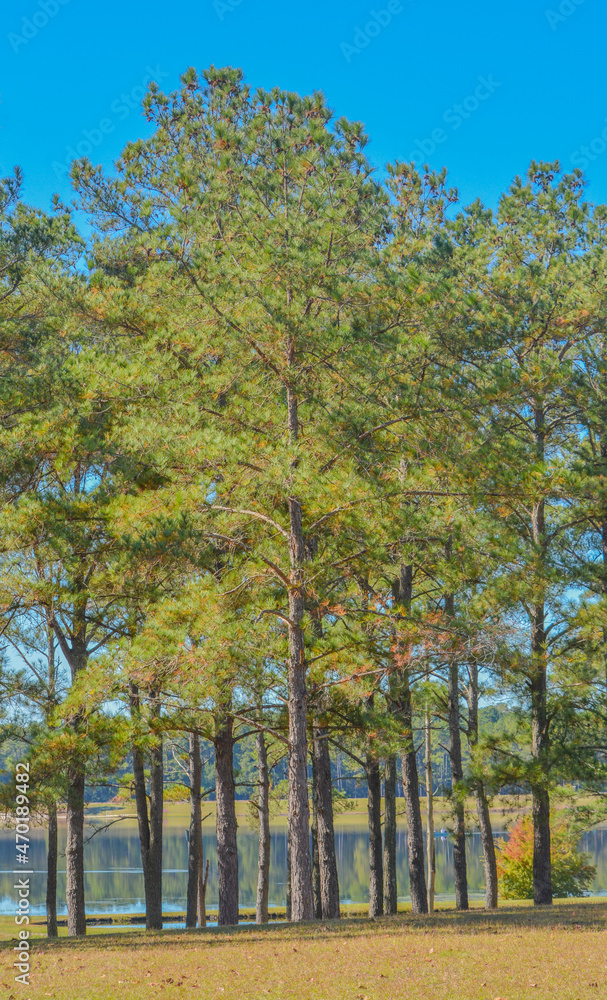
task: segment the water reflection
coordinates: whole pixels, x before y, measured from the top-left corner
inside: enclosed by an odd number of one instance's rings
[[[85,849],[87,911],[90,915],[144,911],[143,883],[137,830],[132,825],[121,827],[117,824],[92,838]],[[336,830],[336,848],[342,902],[365,903],[368,899],[368,830],[348,828]],[[184,831],[170,826],[164,830],[164,907],[166,912],[185,909],[187,873],[187,843]],[[257,873],[258,841],[256,835],[244,828],[239,831],[240,903],[242,907],[255,905]],[[0,834],[0,913],[13,914],[15,905],[14,876],[15,841],[13,831],[3,830]],[[44,913],[46,848],[45,831],[35,828],[31,832],[31,913]],[[272,833],[270,904],[283,906],[285,902],[286,858],[286,831],[278,830]],[[438,900],[454,899],[453,872],[453,844],[448,837],[436,837],[436,892]],[[607,827],[588,832],[581,842],[598,871],[592,893],[607,894]],[[484,898],[484,876],[480,835],[473,834],[467,838],[467,854],[470,898]],[[217,906],[217,862],[213,831],[204,832],[204,855],[211,860],[207,898],[209,907]],[[399,829],[397,837],[398,879],[399,900],[409,899],[406,832]],[[65,872],[58,875],[59,912],[65,915]],[[65,828],[60,828],[60,851],[65,847]]]

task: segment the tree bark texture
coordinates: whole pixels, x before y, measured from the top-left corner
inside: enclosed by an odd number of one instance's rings
[[[85,763],[76,756],[67,773],[66,834],[66,900],[68,915],[68,936],[82,936],[86,934],[85,892],[84,883],[84,800],[86,776]],[[83,639],[84,627],[81,623],[78,636],[74,637],[71,650],[63,650],[70,655],[68,660],[73,682],[82,670],[86,669],[87,657]],[[82,721],[82,713],[78,712],[73,723],[73,730],[77,735]]]
[[[396,757],[392,755],[387,758],[385,764],[384,791],[384,856],[383,863],[384,885],[384,914],[389,915],[397,914],[397,882],[396,859],[396,835],[397,831],[396,816]]]
[[[48,839],[47,862],[46,906],[47,928],[47,937],[54,938],[58,937],[57,924],[57,879],[58,843],[57,805],[53,800],[48,806]],[[45,608],[46,620],[47,646],[48,682],[47,724],[52,725],[51,715],[56,702],[56,684],[55,637],[53,627],[53,616],[52,605]]]
[[[288,819],[291,853],[291,904],[293,921],[304,921],[313,919],[314,912],[312,882],[312,862],[310,844],[310,817],[308,795],[307,707],[305,641],[303,626],[305,611],[305,579],[304,568],[306,555],[301,501],[292,495],[288,497],[289,520],[289,556],[290,560],[288,641],[289,645],[288,672],[288,702],[289,736],[288,777],[289,782]],[[296,469],[297,461],[295,452],[298,436],[298,401],[290,386],[287,390],[287,424],[290,443],[293,448],[292,469]],[[295,364],[295,345],[290,338],[287,345],[287,361],[290,367]]]
[[[312,755],[312,816],[311,829],[312,851],[312,875],[314,918],[318,920],[322,919],[322,909],[320,876],[320,865],[318,843],[318,824],[317,787],[316,768],[313,753]]]
[[[68,914],[68,936],[81,936],[86,934],[86,928],[83,849],[84,845],[84,805],[85,773],[82,764],[68,770],[66,855],[66,899]]]
[[[290,834],[287,830],[287,869],[286,880],[286,921],[292,921],[292,905],[291,860],[291,849]]]
[[[537,767],[536,773],[539,779],[532,783],[532,809],[534,833],[533,880],[533,896],[535,905],[550,905],[552,901],[550,807],[550,800],[547,785],[547,758],[549,747],[547,707],[547,686],[546,673],[544,607],[542,603],[533,607],[532,630],[532,668],[531,685],[532,711],[532,755]]]
[[[260,731],[256,736],[257,761],[258,765],[258,804],[259,842],[258,875],[256,910],[256,923],[263,924],[268,923],[268,907],[271,839],[270,830],[269,801],[269,787],[270,787],[266,745],[264,733]]]
[[[339,885],[335,845],[331,769],[327,729],[320,725],[314,725],[313,753],[316,776],[317,810],[317,830],[320,878],[321,910],[323,919],[336,919],[340,917]]]
[[[403,752],[401,760],[403,779],[403,788],[405,800],[407,823],[408,863],[412,909],[415,914],[427,914],[427,897],[425,871],[425,856],[423,830],[419,797],[419,780],[414,751]]]
[[[454,820],[454,865],[456,908],[460,910],[468,910],[468,897],[465,828],[464,801],[462,794],[463,770],[462,764],[460,716],[459,666],[456,660],[452,657],[449,664],[448,705],[449,749],[452,777],[452,804]],[[446,595],[445,600],[446,612],[449,617],[453,617],[453,595]]]
[[[475,798],[483,851],[486,886],[486,910],[496,909],[498,905],[498,883],[496,854],[488,801],[483,783],[479,781],[475,789]]]
[[[152,774],[153,767],[158,765],[158,757],[150,761],[150,809],[148,813],[148,796],[146,790],[145,765],[144,754],[137,742],[132,745],[134,787],[144,882],[144,889],[146,908],[146,930],[162,929],[162,839],[159,846],[157,841],[158,781],[158,773]],[[140,719],[140,701],[138,688],[133,683],[130,687],[130,699],[131,713],[134,720]],[[162,798],[162,746],[160,752],[160,781]],[[160,831],[162,834],[162,799],[160,805]],[[152,825],[152,797],[154,797],[154,825]],[[156,869],[160,855],[160,872]]]
[[[201,928],[206,927],[207,923],[206,910],[206,893],[208,881],[209,869],[209,860],[207,857],[203,875],[203,865],[202,864],[199,871],[198,892],[198,923]],[[204,856],[203,861],[204,864]]]
[[[305,612],[303,568],[305,557],[301,506],[298,500],[289,498],[290,526],[291,586],[289,593],[289,656],[288,673],[289,683],[288,702],[289,724],[289,824],[291,848],[292,921],[304,921],[313,919],[314,913],[312,885],[312,863],[310,845],[310,819],[308,795],[307,748],[307,707],[305,641],[302,624]]]
[[[489,808],[485,786],[481,777],[477,775],[474,778],[474,793],[482,845],[486,885],[486,909],[490,910],[498,908],[498,882],[496,853]],[[474,663],[469,666],[468,707],[468,734],[473,763],[478,742],[478,665]]]
[[[48,840],[47,863],[46,907],[47,927],[47,937],[54,938],[58,937],[57,926],[57,875],[58,841],[57,808],[54,802],[48,806]]]
[[[163,856],[163,798],[164,786],[163,743],[162,736],[158,736],[150,752],[150,842],[148,858],[148,867],[149,871],[147,877],[149,899],[150,917],[150,929],[162,929],[163,922],[162,911],[162,886],[163,876],[162,872]]]
[[[544,578],[547,549],[545,514],[545,503],[542,499],[534,504],[532,512],[532,536],[536,555],[537,575],[541,581],[531,613],[531,654],[532,662],[530,682],[532,709],[532,753],[535,777],[531,782],[534,837],[533,877],[533,896],[535,905],[552,905],[550,806],[548,773],[550,766],[549,753],[550,747],[547,699],[547,634],[545,620]],[[537,460],[543,461],[545,453],[545,414],[542,404],[538,400],[534,413],[534,437]]]
[[[237,824],[235,806],[235,785],[233,767],[233,718],[228,715],[222,715],[217,722],[215,741],[216,813],[217,852],[219,883],[218,925],[222,926],[238,924],[239,914],[239,891],[237,833]]]
[[[428,913],[434,913],[435,882],[436,878],[436,857],[434,833],[433,780],[431,725],[431,718],[428,706],[426,704],[425,719],[425,772],[427,825],[426,830],[427,866],[428,870],[427,885]]]
[[[367,754],[366,769],[368,789],[369,863],[369,917],[376,917],[383,915],[383,869],[382,846],[381,817],[381,776],[379,760]]]
[[[195,928],[198,921],[198,908],[200,885],[203,862],[203,851],[201,817],[201,788],[202,766],[198,733],[189,733],[189,770],[190,792],[190,820],[188,850],[188,872],[186,918],[186,928]]]
[[[162,740],[150,751],[150,777],[149,810],[148,814],[148,797],[146,791],[145,766],[143,753],[137,744],[133,745],[133,761],[134,785],[144,882],[144,889],[146,905],[146,929],[153,930],[162,929],[162,825],[163,799],[163,775]],[[136,689],[131,687],[131,706],[135,713],[139,713],[139,697]]]
[[[409,671],[406,664],[398,665],[394,673],[393,709],[400,718],[402,726],[403,749],[401,757],[403,788],[406,808],[409,875],[413,914],[427,914],[427,902],[424,841],[419,794],[419,782],[413,728],[413,715]],[[412,566],[401,565],[399,578],[394,585],[394,606],[410,610],[412,598]],[[398,643],[400,655],[404,655],[403,643]]]

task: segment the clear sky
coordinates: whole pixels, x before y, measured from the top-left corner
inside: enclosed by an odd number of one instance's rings
[[[465,204],[477,196],[494,206],[501,191],[533,159],[559,159],[566,169],[581,165],[588,177],[590,200],[607,202],[607,124],[606,59],[607,5],[604,0],[488,0],[479,3],[448,0],[354,0],[348,3],[272,0],[173,0],[169,3],[152,0],[15,0],[2,4],[0,40],[0,172],[3,176],[17,163],[25,169],[25,198],[47,208],[53,191],[71,197],[66,165],[75,154],[89,153],[92,161],[110,167],[126,141],[147,134],[139,105],[150,74],[165,91],[177,86],[179,74],[191,65],[200,70],[211,64],[241,66],[250,84],[308,92],[322,88],[336,113],[364,121],[371,140],[368,152],[377,168],[397,158],[446,167]]]

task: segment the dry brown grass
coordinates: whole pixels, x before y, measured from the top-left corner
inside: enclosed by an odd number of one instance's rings
[[[465,916],[448,910],[422,920],[406,915],[372,922],[358,919],[316,925],[158,933],[131,932],[95,934],[84,940],[33,941],[31,991],[13,982],[11,945],[7,941],[0,950],[0,997],[28,1000],[143,1000],[187,998],[228,1000],[405,1000],[603,1000],[607,995],[607,902],[575,901],[537,911],[525,906],[512,906],[490,915],[477,908]]]

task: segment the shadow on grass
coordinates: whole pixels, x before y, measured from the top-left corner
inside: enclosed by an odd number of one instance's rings
[[[256,941],[272,941],[314,940],[365,937],[372,935],[391,936],[435,932],[458,935],[506,933],[515,930],[534,930],[603,931],[607,929],[607,903],[576,900],[538,908],[518,905],[506,906],[494,912],[488,912],[480,908],[461,913],[452,909],[439,911],[431,916],[419,917],[407,914],[386,918],[346,918],[336,921],[320,921],[315,923],[216,928],[192,930],[176,929],[155,932],[127,931],[100,933],[81,938],[35,939],[32,945],[38,953],[53,950],[75,949],[82,951],[105,949],[145,950],[151,947],[156,951],[160,949],[199,949],[246,941],[247,946]],[[11,949],[15,943],[11,940],[0,943],[1,949]]]

